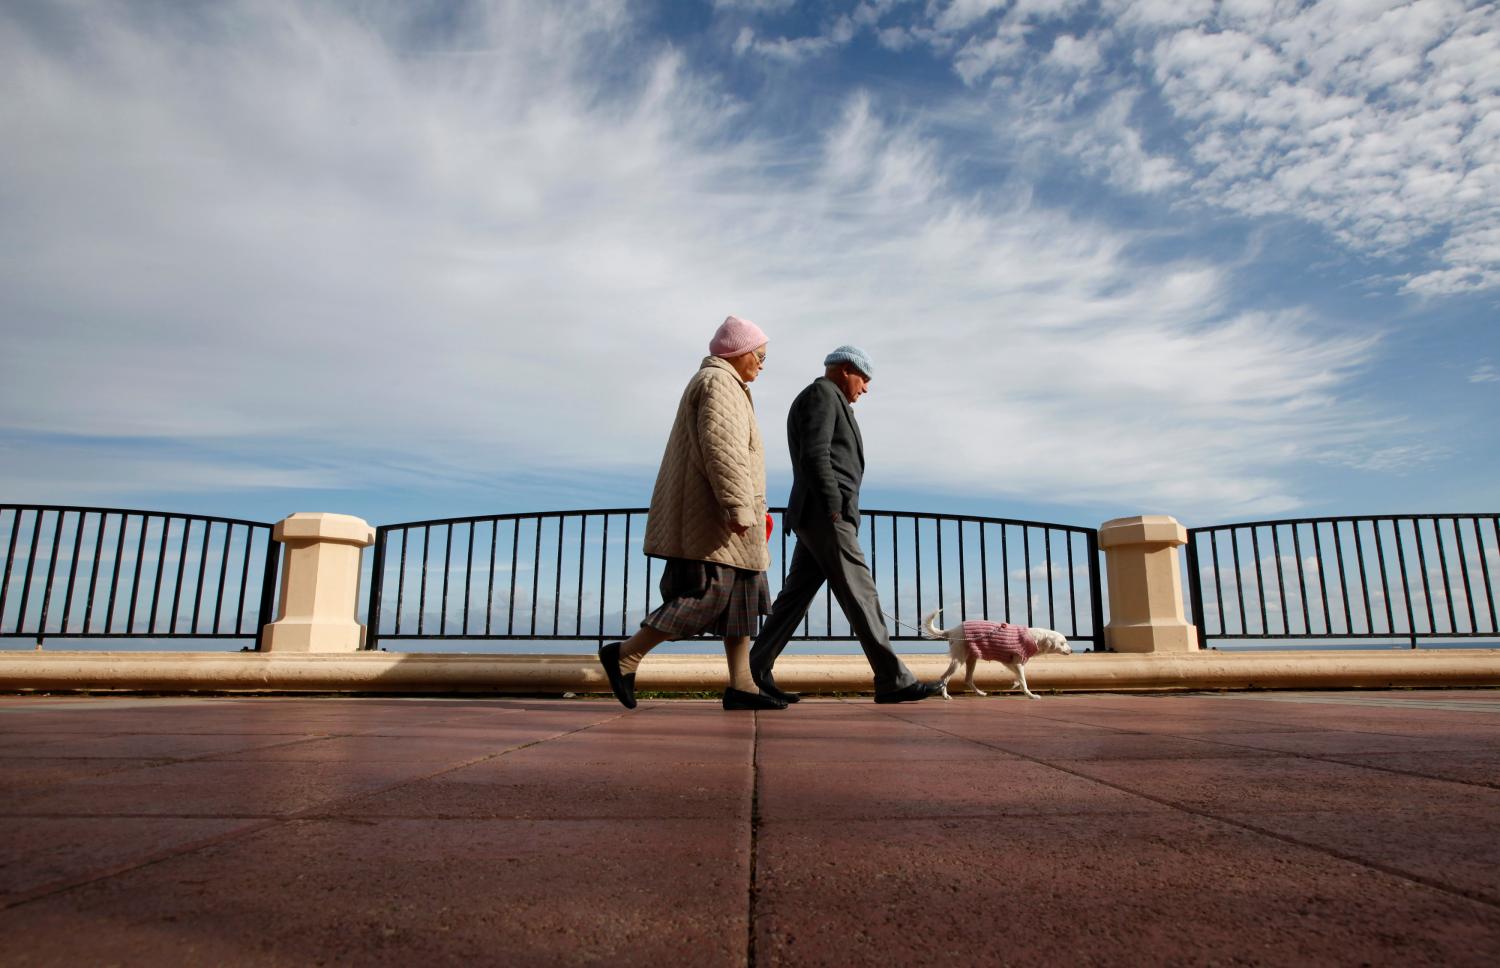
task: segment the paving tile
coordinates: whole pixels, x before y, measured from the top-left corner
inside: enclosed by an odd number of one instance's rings
[[[804,763],[762,761],[759,766],[759,815],[767,819],[918,817],[994,817],[1043,814],[1115,814],[1159,811],[1157,804],[1064,772],[996,752],[969,759],[867,764],[861,761]]]
[[[1081,773],[1206,814],[1221,817],[1450,886],[1463,892],[1485,896],[1500,904],[1500,789],[1390,773],[1342,764],[1290,757],[1126,763],[1072,763]]]
[[[494,755],[535,742],[539,739],[535,730],[496,728],[487,738],[467,737],[393,737],[381,735],[340,736],[310,739],[304,742],[243,751],[217,758],[233,762],[325,762],[332,763],[427,762],[433,770],[466,762],[488,755]]]
[[[357,824],[333,821],[286,824],[0,913],[9,966],[205,964],[262,965],[358,964],[367,965],[743,965],[748,937],[748,829],[723,820],[626,821],[387,821]]]
[[[1018,818],[1002,826],[965,820],[767,822],[760,826],[757,842],[756,963],[760,965],[1040,965],[1375,964],[1489,966],[1500,953],[1500,921],[1493,907],[1215,822],[1179,815],[1123,816],[1109,820],[1051,816]]]
[[[57,737],[32,749],[0,748],[0,758],[34,756],[56,758],[64,757],[182,759],[239,753],[250,750],[272,749],[316,739],[313,735],[293,734],[241,736],[232,734],[178,734],[129,733],[107,736],[72,735]]]
[[[0,906],[30,892],[77,882],[92,876],[102,876],[132,863],[142,862],[169,850],[181,848],[252,827],[261,821],[244,820],[122,817],[62,818],[10,817],[4,821],[4,836],[0,838]]]
[[[989,745],[1014,754],[1046,761],[1063,760],[1173,760],[1274,755],[1263,750],[1223,745],[1216,735],[1212,742],[1202,738],[1186,738],[1169,734],[1147,733],[1091,732],[1078,735],[992,736],[982,740]]]
[[[164,765],[167,761],[157,759],[87,758],[0,757],[0,776],[5,780],[0,786],[0,812],[4,812],[5,804],[12,800],[34,795],[40,789],[59,784],[112,774],[152,769]]]
[[[196,761],[134,769],[60,784],[0,790],[0,814],[101,816],[108,815],[211,816],[239,817],[284,815],[358,795],[367,794],[391,784],[427,775],[432,769],[423,763],[395,762],[353,764],[280,762],[275,763]],[[111,760],[94,762],[121,763],[130,761]]]
[[[1354,755],[1340,754],[1330,757],[1349,764],[1412,773],[1426,776],[1500,788],[1500,746],[1481,750],[1443,751],[1429,751],[1420,753],[1370,754]]]
[[[1331,756],[1343,754],[1478,750],[1497,748],[1497,743],[1486,738],[1471,735],[1437,732],[1414,736],[1377,732],[1328,729],[1293,733],[1284,732],[1264,733],[1215,733],[1211,740],[1217,744],[1317,756]]]
[[[338,816],[373,817],[552,818],[700,818],[749,819],[752,807],[753,772],[749,762],[714,763],[661,763],[646,767],[633,763],[613,764],[526,755],[511,754],[341,805],[335,810]]]

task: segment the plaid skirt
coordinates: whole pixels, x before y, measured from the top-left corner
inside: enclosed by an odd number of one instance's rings
[[[769,586],[764,572],[742,570],[726,565],[702,561],[667,558],[660,584],[663,604],[647,616],[643,624],[677,639],[693,637],[706,632],[722,637],[755,636],[759,630],[759,617],[770,612]]]

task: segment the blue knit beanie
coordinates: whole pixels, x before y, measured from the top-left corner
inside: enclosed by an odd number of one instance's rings
[[[849,363],[867,379],[871,379],[873,375],[870,359],[864,351],[852,345],[843,345],[838,347],[825,357],[824,365],[829,366],[841,363]]]

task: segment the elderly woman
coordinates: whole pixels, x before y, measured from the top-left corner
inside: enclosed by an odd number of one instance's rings
[[[722,696],[724,709],[781,709],[787,703],[760,694],[749,672],[749,644],[770,604],[766,575],[769,557],[763,522],[766,514],[764,453],[748,385],[755,380],[764,362],[767,337],[753,322],[730,315],[714,334],[709,351],[683,393],[653,490],[644,542],[645,554],[666,559],[660,587],[664,601],[629,640],[603,645],[598,654],[616,697],[626,708],[635,708],[634,679],[641,658],[661,642],[711,631],[723,638],[731,683]]]

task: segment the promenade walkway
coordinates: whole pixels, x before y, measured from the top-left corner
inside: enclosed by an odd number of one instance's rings
[[[898,706],[815,698],[778,713],[726,713],[704,701],[647,701],[631,713],[606,700],[0,697],[0,965],[1050,965],[1492,965],[1500,963],[1500,690],[959,698]]]

